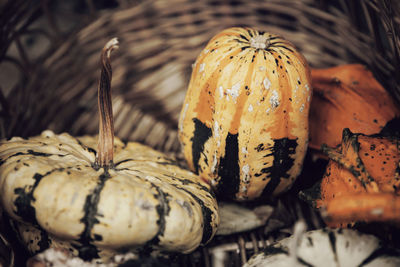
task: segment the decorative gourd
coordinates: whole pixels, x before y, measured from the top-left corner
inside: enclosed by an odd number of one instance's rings
[[[102,53],[102,69],[99,88],[100,133],[98,138],[87,136],[76,138],[66,133],[57,135],[50,131],[44,131],[41,135],[27,139],[16,137],[0,143],[0,190],[1,203],[29,249],[33,254],[49,247],[67,248],[86,260],[101,258],[105,262],[114,254],[121,250],[125,251],[133,249],[156,249],[187,253],[193,250],[201,243],[207,243],[214,235],[218,222],[217,205],[208,185],[192,172],[182,169],[163,154],[141,144],[132,142],[126,143],[114,138],[110,88],[111,78],[110,51],[118,46],[114,38],[105,47]],[[95,150],[97,143],[99,148]]]
[[[263,194],[270,196],[287,190],[300,172],[307,146],[308,130],[308,113],[311,95],[309,71],[306,61],[291,43],[277,35],[246,28],[229,28],[213,37],[198,57],[194,65],[190,82],[180,116],[179,127],[179,136],[185,157],[191,169],[210,182],[220,196],[240,200],[254,199]]]
[[[341,146],[337,149],[330,148],[325,146],[323,150],[330,159],[325,174],[321,183],[320,190],[321,199],[317,201],[317,207],[324,207],[328,225],[335,226],[345,226],[349,223],[360,221],[390,221],[400,224],[400,140],[396,138],[392,138],[379,136],[369,136],[361,134],[352,134],[348,128],[343,131],[343,137]]]
[[[385,137],[378,135],[353,134],[347,127],[343,132],[342,144],[336,149],[323,146],[323,150],[330,160],[327,166],[322,181],[303,193],[303,197],[311,201],[314,206],[322,210],[327,224],[332,227],[345,227],[350,224],[357,222],[389,222],[400,224],[400,140],[395,137]]]
[[[305,232],[296,231],[293,236],[282,240],[268,247],[262,252],[251,257],[244,267],[254,267],[258,266],[263,267],[300,267],[307,266],[342,267],[346,266],[385,267],[395,267],[400,265],[400,251],[383,246],[379,239],[372,235],[364,234],[354,230],[346,229],[320,229],[303,233]]]
[[[348,64],[325,69],[312,69],[311,73],[313,92],[313,100],[310,107],[310,147],[315,149],[320,150],[323,143],[331,147],[335,147],[340,144],[342,132],[344,128],[348,128],[352,131],[369,135],[379,133],[388,121],[400,115],[400,107],[395,103],[390,95],[374,77],[373,74],[362,65],[358,64]]]

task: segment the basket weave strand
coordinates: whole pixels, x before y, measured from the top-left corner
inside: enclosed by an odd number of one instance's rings
[[[9,138],[16,136],[29,137],[47,129],[60,133],[65,131],[73,135],[98,134],[98,124],[96,91],[100,67],[99,54],[105,42],[114,36],[120,39],[120,48],[113,56],[113,103],[116,135],[122,139],[139,141],[179,157],[180,146],[177,136],[177,121],[195,59],[210,38],[222,29],[232,26],[248,26],[282,35],[295,44],[313,68],[326,67],[349,63],[361,63],[371,70],[396,101],[400,104],[400,2],[396,0],[208,0],[201,1],[179,0],[60,1],[38,1],[10,0],[0,6],[0,138]],[[240,266],[248,257],[285,234],[282,230],[279,235],[266,237],[259,228],[258,231],[232,237],[228,240],[216,240],[206,248],[202,248],[182,259],[183,266],[188,265],[208,266],[213,264],[215,253],[223,251],[226,259],[234,259],[236,266]],[[297,219],[311,219],[318,221],[316,213],[309,211],[299,214],[287,208],[291,211],[278,218],[282,220],[288,219],[287,227]],[[321,227],[320,220],[313,227]]]
[[[18,84],[11,93],[3,92],[8,107],[13,107],[9,124],[3,132],[3,137],[18,135],[25,137],[36,134],[49,127],[57,132],[67,131],[73,134],[93,134],[97,132],[95,91],[98,68],[98,52],[109,37],[118,36],[121,41],[121,48],[114,60],[115,68],[113,82],[115,100],[116,134],[124,140],[137,140],[166,151],[179,151],[176,132],[177,120],[191,70],[191,65],[202,48],[215,33],[229,26],[250,26],[281,34],[294,43],[305,56],[312,67],[326,67],[340,64],[358,62],[365,64],[385,86],[396,99],[400,100],[399,47],[399,16],[396,1],[314,1],[310,0],[226,1],[149,0],[138,3],[131,3],[129,8],[98,11],[96,19],[86,26],[70,34],[56,47],[52,47],[33,69]],[[11,34],[2,49],[17,39]],[[16,60],[21,63],[21,55]],[[3,116],[3,126],[6,120]]]

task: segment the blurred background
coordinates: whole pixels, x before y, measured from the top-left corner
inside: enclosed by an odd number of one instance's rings
[[[241,0],[208,0],[202,1],[180,0],[105,0],[67,1],[47,0],[25,1],[18,0],[8,1],[2,0],[1,4],[0,23],[1,27],[0,64],[0,136],[4,138],[35,135],[48,128],[58,133],[66,131],[74,135],[97,134],[97,122],[96,90],[99,73],[99,54],[106,41],[113,37],[119,37],[121,47],[113,56],[113,95],[116,135],[125,140],[138,140],[161,150],[177,152],[179,148],[176,131],[177,120],[191,73],[191,65],[200,51],[214,34],[228,26],[248,26],[280,34],[294,43],[305,56],[312,67],[325,67],[347,63],[364,63],[396,99],[400,100],[399,35],[399,1],[349,0],[304,0],[300,1],[284,0],[249,1]]]

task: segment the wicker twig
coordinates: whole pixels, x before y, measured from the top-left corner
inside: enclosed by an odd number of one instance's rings
[[[10,129],[9,134],[27,136],[38,133],[46,128],[51,128],[57,132],[66,131],[76,134],[95,134],[97,122],[92,120],[96,111],[94,93],[98,63],[95,55],[106,38],[117,35],[121,41],[121,54],[115,61],[115,71],[114,86],[117,90],[115,96],[120,98],[120,108],[116,114],[116,134],[123,139],[140,141],[162,150],[179,151],[179,143],[175,140],[177,120],[194,59],[210,37],[223,28],[238,25],[262,28],[281,34],[295,43],[313,67],[322,67],[357,61],[366,64],[399,100],[399,72],[398,14],[393,9],[394,1],[310,1],[274,0],[262,2],[256,1],[238,1],[233,4],[223,1],[202,1],[194,2],[183,0],[163,1],[151,0],[133,4],[131,8],[103,12],[89,25],[70,37],[52,53],[48,54],[40,69],[29,75],[29,82],[25,82],[21,89],[26,92],[33,91],[37,93],[28,99],[30,103],[41,100],[39,105],[22,103],[34,117],[18,116],[25,125],[21,130],[16,128]],[[17,101],[11,97],[10,102]]]
[[[191,72],[191,65],[208,40],[218,31],[231,26],[250,26],[281,34],[294,43],[305,56],[312,67],[325,67],[354,62],[365,64],[400,104],[400,2],[395,0],[273,0],[257,1],[237,0],[233,1],[215,0],[196,1],[184,0],[121,0],[110,2],[104,1],[36,1],[10,0],[0,8],[0,137],[31,136],[49,128],[58,133],[66,131],[74,135],[96,134],[98,129],[96,91],[99,68],[98,54],[106,40],[115,36],[121,41],[120,50],[113,60],[113,102],[116,136],[126,140],[136,140],[168,153],[179,156],[180,147],[177,136],[177,121]],[[200,266],[215,266],[228,259],[239,266],[252,254],[264,248],[284,234],[283,228],[289,228],[297,219],[306,218],[310,228],[319,228],[322,224],[318,214],[288,200],[276,206],[275,223],[273,219],[268,222],[265,229],[224,240],[223,244],[215,242],[197,253],[203,257]],[[187,257],[186,266],[196,266],[194,253]],[[27,44],[28,36],[37,37],[31,46]],[[67,2],[70,6],[68,11],[59,6]],[[272,235],[278,228],[280,235]]]

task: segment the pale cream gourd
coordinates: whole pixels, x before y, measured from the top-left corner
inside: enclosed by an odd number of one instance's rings
[[[1,202],[6,212],[15,220],[29,224],[45,231],[54,239],[69,240],[77,243],[77,252],[81,253],[81,257],[87,258],[83,250],[93,253],[104,248],[115,250],[129,247],[133,248],[148,245],[171,251],[189,252],[196,248],[201,242],[206,243],[214,234],[218,220],[215,200],[209,190],[208,186],[192,173],[182,169],[161,153],[138,143],[123,143],[116,138],[115,143],[114,167],[107,170],[93,168],[96,152],[93,148],[97,143],[97,138],[88,136],[75,138],[67,134],[56,135],[50,131],[45,131],[39,136],[28,139],[13,138],[0,144],[0,178]],[[30,240],[24,240],[28,245]],[[46,240],[40,239],[45,244]]]
[[[31,252],[35,253],[50,247],[66,248],[86,260],[98,259],[103,262],[119,251],[151,249],[189,253],[212,238],[219,220],[217,210],[217,204],[208,184],[190,171],[180,168],[177,164],[162,153],[135,142],[125,143],[113,138],[111,104],[106,101],[111,99],[108,91],[111,80],[110,51],[118,44],[114,39],[103,50],[103,67],[99,92],[100,114],[100,138],[87,136],[76,138],[66,133],[57,135],[50,131],[44,131],[41,135],[26,139],[17,137],[0,142],[0,202],[4,210],[12,220],[23,241]]]
[[[370,267],[393,267],[400,266],[400,251],[384,246],[378,238],[372,235],[362,233],[355,230],[347,229],[331,229],[327,228],[305,232],[306,228],[305,224],[297,223],[295,226],[295,231],[293,235],[267,247],[260,253],[253,255],[243,267],[301,267],[305,266],[344,267],[353,267],[357,266]]]

